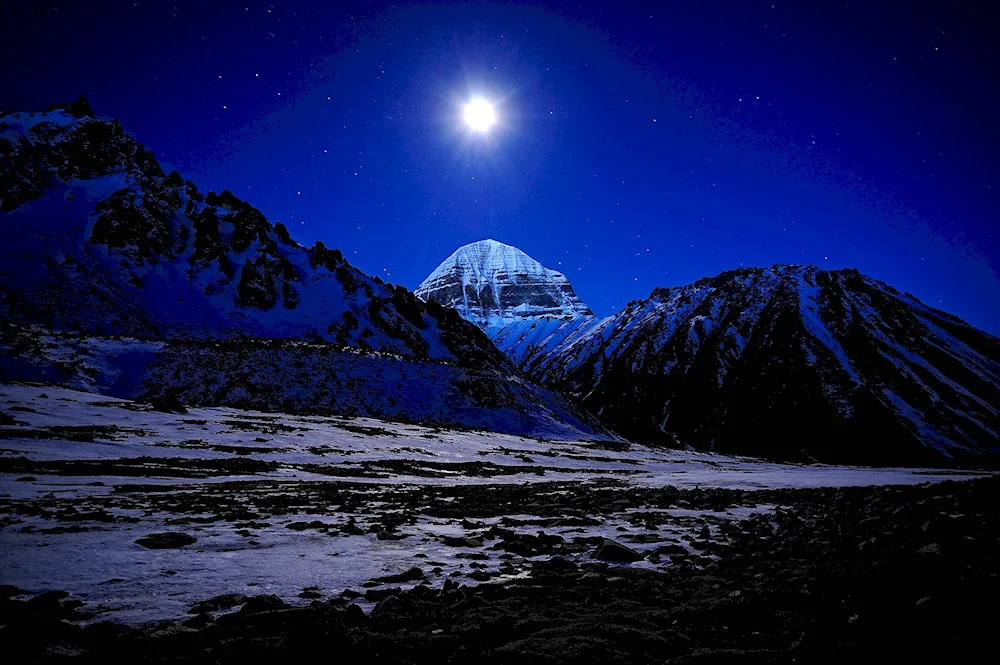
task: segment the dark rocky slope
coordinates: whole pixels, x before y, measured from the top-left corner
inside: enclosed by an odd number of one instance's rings
[[[680,287],[655,289],[646,300],[632,302],[615,316],[585,325],[572,321],[554,326],[550,320],[513,323],[493,337],[536,380],[572,395],[613,429],[633,439],[777,459],[886,465],[995,465],[1000,457],[1000,340],[855,270],[826,271],[806,266],[776,266],[769,269],[740,269]]]

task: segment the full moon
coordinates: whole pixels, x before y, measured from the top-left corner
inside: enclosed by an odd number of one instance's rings
[[[486,132],[496,121],[496,113],[493,105],[483,99],[475,98],[465,105],[463,115],[465,121],[469,128],[478,132]]]

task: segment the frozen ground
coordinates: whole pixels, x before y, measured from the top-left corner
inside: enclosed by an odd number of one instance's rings
[[[80,597],[94,618],[136,623],[185,615],[198,602],[226,593],[238,596],[211,608],[222,612],[240,604],[240,596],[274,594],[292,603],[334,597],[370,605],[389,589],[423,583],[439,586],[449,577],[467,584],[522,576],[528,561],[551,557],[588,558],[603,537],[627,544],[645,557],[631,567],[700,566],[723,553],[731,524],[755,512],[781,511],[767,490],[828,486],[910,484],[970,476],[947,471],[783,465],[700,453],[655,450],[637,446],[611,451],[606,444],[549,442],[484,432],[463,432],[363,419],[272,414],[224,408],[192,409],[183,414],[160,413],[147,405],[49,386],[4,384],[0,386],[0,580],[34,594],[57,588]],[[182,545],[153,550],[135,541],[163,532],[190,536]]]

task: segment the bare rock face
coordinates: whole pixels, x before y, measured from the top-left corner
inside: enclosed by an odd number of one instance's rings
[[[578,298],[569,282],[563,274],[545,267],[518,248],[489,239],[462,246],[445,260],[415,290],[416,295],[426,301],[434,301],[457,310],[465,318],[488,330],[498,329],[511,322],[546,317],[561,319],[570,319],[593,316],[593,312]]]

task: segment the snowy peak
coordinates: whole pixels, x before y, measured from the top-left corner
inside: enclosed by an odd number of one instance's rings
[[[465,318],[488,330],[497,330],[512,322],[543,317],[562,319],[572,319],[584,316],[593,316],[593,312],[578,298],[567,278],[560,272],[547,268],[518,248],[490,239],[462,246],[440,264],[415,290],[416,295],[426,301],[434,301],[455,309]]]

